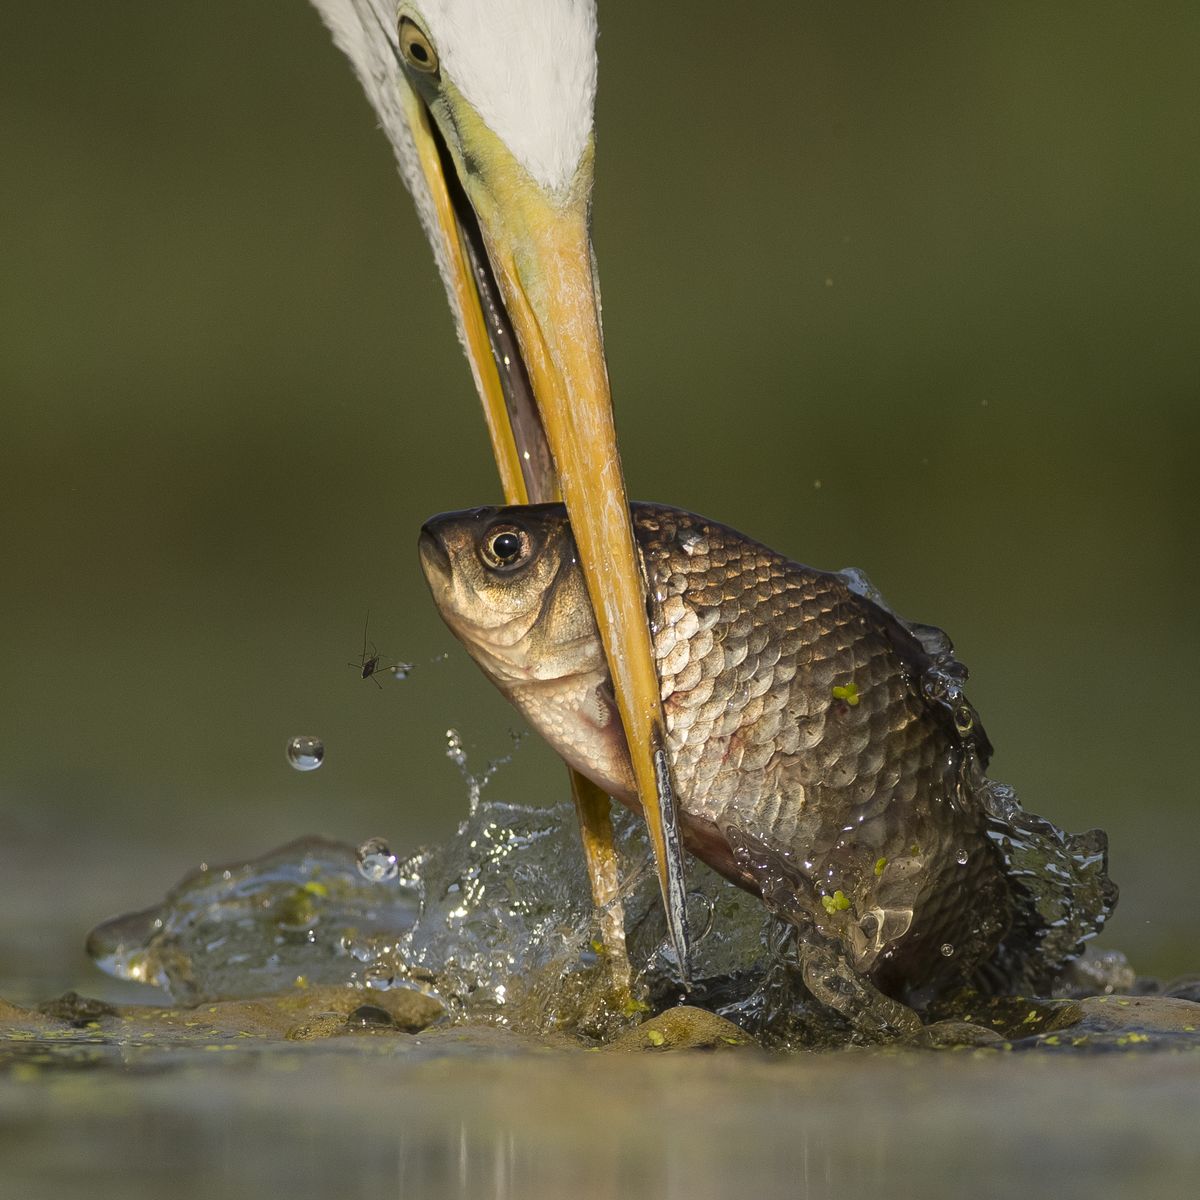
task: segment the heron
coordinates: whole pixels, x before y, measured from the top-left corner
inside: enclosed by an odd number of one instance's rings
[[[624,730],[661,887],[669,934],[682,982],[687,983],[688,939],[681,849],[641,570],[636,557],[604,353],[598,280],[589,224],[594,167],[597,15],[591,0],[312,0],[359,79],[389,141],[434,255],[481,403],[506,503],[563,501],[568,511],[613,683],[614,713]],[[571,781],[593,892],[614,961],[625,964],[608,796],[574,771]]]

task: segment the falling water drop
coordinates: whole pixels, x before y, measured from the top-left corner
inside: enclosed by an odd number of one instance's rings
[[[290,739],[286,748],[288,762],[296,770],[306,772],[315,770],[322,765],[325,753],[324,745],[320,738],[309,736],[298,736]]]
[[[955,857],[956,862],[960,865],[967,865],[969,858],[968,852],[964,849],[961,848],[957,850]]]
[[[359,873],[370,882],[389,882],[398,876],[399,866],[397,857],[382,838],[370,838],[357,848],[356,860]]]
[[[949,943],[945,943],[940,946],[940,951],[943,956],[949,958],[955,953],[955,947]]]

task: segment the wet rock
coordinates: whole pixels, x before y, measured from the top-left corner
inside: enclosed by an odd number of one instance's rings
[[[1080,1019],[1081,1013],[1076,1000],[1043,998],[1032,996],[987,996],[965,993],[946,1006],[932,1012],[933,1023],[949,1025],[958,1023],[987,1028],[1004,1041],[1020,1041],[1067,1026]]]
[[[22,1024],[29,1020],[32,1015],[30,1011],[11,1004],[0,997],[0,1024]]]
[[[992,1029],[965,1021],[947,1019],[933,1023],[924,1027],[912,1041],[914,1045],[930,1049],[956,1049],[966,1047],[977,1047],[1003,1044],[1004,1039]]]
[[[975,997],[968,1008],[926,1028],[915,1044],[940,1048],[965,1044],[1022,1050],[1050,1048],[1074,1051],[1144,1049],[1200,1050],[1200,1003],[1157,995],[1124,994],[1051,1000],[1029,997]],[[983,1038],[968,1032],[980,1026],[993,1037]]]
[[[1097,996],[1074,1002],[1079,1011],[1078,1020],[1056,1027],[1072,1033],[1154,1033],[1195,1034],[1200,1043],[1200,1004],[1189,1000],[1162,996]]]
[[[345,1020],[345,1024],[348,1029],[376,1030],[383,1029],[389,1030],[397,1028],[396,1023],[392,1016],[386,1009],[374,1004],[363,1004],[351,1012]]]
[[[39,1037],[69,1038],[125,1044],[158,1045],[188,1045],[212,1048],[263,1041],[317,1040],[345,1033],[350,1015],[367,1004],[385,1015],[393,1032],[408,1034],[423,1030],[443,1016],[442,1006],[432,998],[406,988],[369,994],[359,989],[329,987],[298,989],[290,993],[247,1000],[228,1000],[197,1007],[112,1006],[96,1001],[58,999],[42,1006],[42,1011],[24,1010],[0,1001],[0,1039]],[[103,1016],[103,1020],[79,1019],[93,1012]]]
[[[663,1012],[617,1038],[606,1048],[618,1051],[672,1050],[693,1049],[713,1050],[756,1045],[755,1041],[735,1024],[705,1010],[689,1006],[677,1006]]]
[[[85,1028],[98,1022],[102,1019],[116,1016],[118,1012],[116,1007],[99,999],[81,996],[73,991],[68,991],[56,998],[38,1005],[38,1011],[44,1015],[69,1024],[75,1028]]]
[[[287,997],[271,998],[251,1003],[241,1002],[243,1007],[270,1014],[275,1010],[287,1026],[281,1033],[290,1040],[316,1040],[337,1035],[349,1029],[387,1029],[407,1033],[422,1031],[445,1014],[443,1008],[435,999],[411,989],[401,988],[371,993],[370,1001],[364,1001],[364,993],[356,989],[320,988],[291,994]]]

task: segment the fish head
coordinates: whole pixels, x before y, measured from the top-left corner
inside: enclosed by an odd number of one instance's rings
[[[617,711],[603,646],[565,509],[560,503],[465,510],[441,515],[423,525],[419,542],[420,560],[440,616],[491,681],[570,765],[584,774],[607,793],[633,805],[637,796],[628,747]]]
[[[565,509],[560,503],[539,505],[479,508],[437,515],[422,527],[419,543],[420,560],[435,603],[450,629],[498,686],[559,679],[600,670],[604,661],[598,631]]]

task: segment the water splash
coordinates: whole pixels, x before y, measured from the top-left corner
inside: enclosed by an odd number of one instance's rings
[[[88,936],[87,951],[104,971],[120,978],[157,985],[181,1003],[194,1004],[209,999],[252,996],[309,984],[346,983],[345,950],[346,940],[395,935],[413,925],[419,912],[419,892],[401,868],[390,882],[367,882],[359,872],[355,848],[320,837],[298,839],[254,861],[213,867],[203,864],[171,890],[161,905],[103,923]]]
[[[333,985],[376,990],[407,986],[439,1000],[449,1019],[494,1021],[531,1034],[564,1029],[601,1038],[640,1018],[644,1007],[615,1004],[572,805],[531,807],[482,798],[449,841],[399,860],[388,870],[390,850],[375,838],[357,848],[319,838],[303,838],[255,860],[194,871],[172,890],[161,905],[104,923],[89,936],[88,951],[102,969],[120,978],[156,985],[183,1004],[280,992],[299,986]],[[753,897],[695,863],[689,877],[689,906],[702,933],[695,947],[693,1000],[761,1031],[794,1009],[797,981],[771,972],[784,944],[773,919]],[[614,821],[636,998],[653,1009],[678,1002],[680,991],[643,824],[622,810]]]
[[[974,755],[968,753],[963,766],[964,776],[988,815],[988,836],[999,850],[1018,899],[1018,911],[1013,929],[1000,946],[994,961],[1011,987],[1031,991],[1051,989],[1060,973],[1102,929],[1117,902],[1118,889],[1107,873],[1107,835],[1099,828],[1073,835],[1021,807],[1011,787],[986,778]]]
[[[468,788],[468,812],[474,815],[480,802],[481,794],[499,770],[511,763],[514,755],[528,734],[524,731],[508,731],[513,748],[509,753],[488,761],[481,773],[475,774],[470,770],[467,754],[459,731],[450,727],[446,732],[446,757],[456,766]]]
[[[301,839],[252,861],[192,872],[157,907],[101,924],[89,938],[88,951],[112,975],[165,988],[179,1003],[257,995],[322,984],[372,990],[413,987],[438,1000],[449,1019],[491,1020],[531,1034],[564,1029],[601,1039],[638,1017],[638,1005],[665,1008],[682,998],[643,823],[622,809],[613,815],[635,1005],[616,1008],[572,806],[529,807],[482,796],[512,753],[473,773],[459,732],[447,731],[447,752],[466,783],[468,815],[450,840],[401,859],[378,837],[355,847],[318,838]],[[862,965],[903,934],[914,916],[904,890],[920,863],[902,858],[864,860],[855,891],[876,898],[860,912],[847,911],[845,880],[819,882],[817,902],[798,905],[799,881],[812,891],[814,862],[795,862],[729,829],[735,854],[760,880],[766,905],[693,860],[688,866],[688,904],[695,930],[692,1001],[735,1021],[770,1045],[790,1047],[912,1034],[913,1013],[863,981]],[[975,755],[966,755],[964,785],[975,788],[989,815],[990,833],[1029,898],[1028,917],[1040,937],[1041,966],[1070,958],[1101,923],[1112,897],[1103,866],[1103,835],[1072,837],[1021,809],[1010,789],[986,779]],[[855,921],[844,952],[833,945],[821,928],[824,918]],[[954,944],[955,962],[970,948]]]

